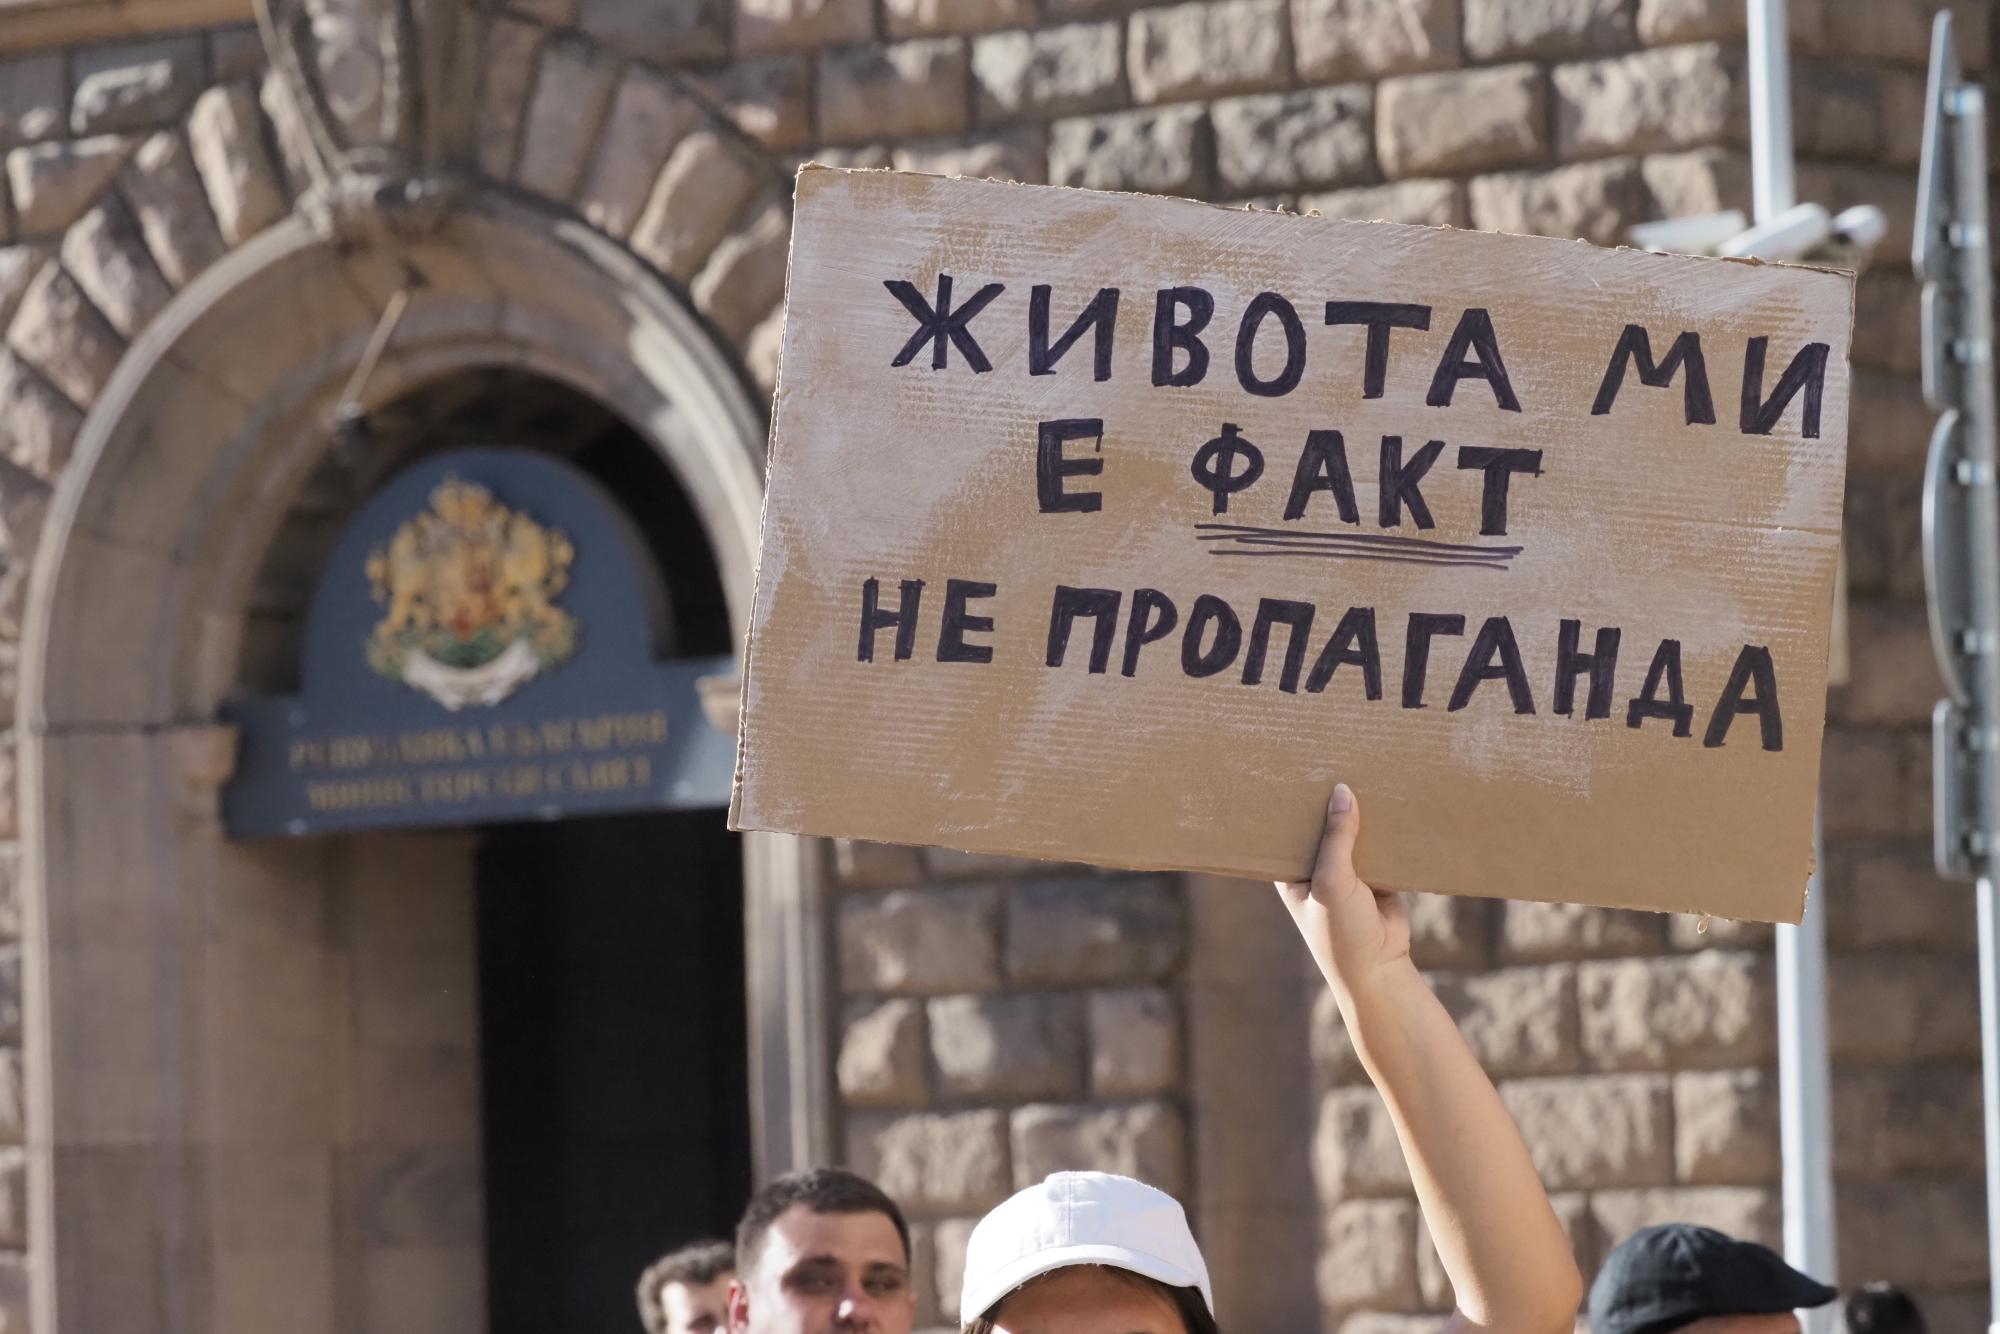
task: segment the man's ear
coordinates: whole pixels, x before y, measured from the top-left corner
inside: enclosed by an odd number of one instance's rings
[[[749,1295],[746,1287],[740,1279],[732,1277],[729,1282],[726,1311],[727,1328],[731,1334],[748,1334],[750,1327]]]

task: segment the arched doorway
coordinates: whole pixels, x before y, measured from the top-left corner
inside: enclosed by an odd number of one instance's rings
[[[23,661],[26,948],[35,1234],[45,1248],[35,1299],[38,1329],[165,1330],[432,1328],[468,1315],[467,1291],[483,1290],[483,1237],[468,1236],[462,1079],[403,1080],[412,1026],[433,1050],[466,1041],[474,849],[468,837],[408,835],[345,849],[229,843],[214,804],[231,749],[211,720],[272,643],[256,613],[271,561],[299,551],[284,534],[330,458],[328,415],[386,304],[413,266],[425,275],[366,394],[385,405],[450,379],[499,371],[545,379],[615,414],[673,471],[710,553],[730,625],[746,616],[758,509],[761,427],[734,375],[698,323],[642,266],[586,227],[498,195],[474,195],[428,232],[327,237],[294,219],[265,232],[193,283],[134,345],[94,409],[43,536]],[[744,848],[749,1080],[758,1167],[771,1172],[825,1153],[829,1128],[816,849],[801,843],[751,839]],[[425,875],[444,890],[415,899],[392,892],[398,878]]]
[[[455,1288],[459,1305],[425,1309],[444,1323],[511,1334],[559,1328],[618,1329],[632,1319],[631,1278],[664,1248],[727,1233],[751,1185],[741,845],[723,825],[729,748],[699,716],[686,674],[727,664],[734,630],[700,519],[660,453],[594,399],[540,375],[485,366],[444,375],[346,425],[347,447],[333,451],[309,477],[251,586],[255,649],[239,659],[239,698],[225,716],[244,730],[222,813],[234,838],[270,837],[292,820],[313,831],[295,854],[331,865],[328,938],[357,989],[394,993],[399,1004],[366,1003],[330,1041],[349,1064],[351,1151],[329,1156],[332,1194],[356,1199],[359,1282],[414,1249],[452,1270],[424,1277],[434,1297]],[[480,537],[512,522],[563,549],[550,607],[568,628],[558,658],[488,702],[443,701],[371,665],[386,612],[383,515],[401,539],[447,542],[417,566],[448,582],[408,585],[430,617],[467,616],[458,645],[478,645],[470,620],[505,613],[480,572]],[[578,722],[657,717],[680,749],[622,751],[607,738],[577,748]],[[642,796],[574,798],[536,784],[522,806],[492,790],[526,775]],[[683,760],[676,809],[658,808],[669,781],[634,782],[634,756]],[[371,947],[372,936],[420,920],[432,927],[423,949]],[[408,821],[426,828],[419,876],[405,871],[411,839],[383,835]],[[437,760],[363,759],[403,744]],[[676,676],[651,671],[659,659],[690,665]],[[483,1258],[486,1315],[475,1311]],[[425,787],[388,800],[360,794]]]

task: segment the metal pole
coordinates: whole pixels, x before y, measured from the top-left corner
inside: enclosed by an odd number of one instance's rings
[[[1993,304],[1983,89],[1964,81],[1949,9],[1935,15],[1912,260],[1923,285],[1923,355],[1926,401],[1942,414],[1933,435],[1926,470],[1923,522],[1925,574],[1934,649],[1947,694],[1933,714],[1933,791],[1935,858],[1941,875],[1976,881],[1982,1039],[1982,1080],[1991,1334],[2000,1334],[2000,905],[1996,905],[1995,866],[2000,860],[2000,499],[1996,494],[1996,390],[1993,375]]]
[[[1796,205],[1796,199],[1785,0],[1746,0],[1750,98],[1753,206],[1754,222],[1764,223]]]
[[[1784,1249],[1788,1263],[1825,1283],[1838,1282],[1831,1155],[1830,1070],[1826,1013],[1825,956],[1825,907],[1823,897],[1823,842],[1817,810],[1814,825],[1815,869],[1808,886],[1808,907],[1801,926],[1779,926],[1776,949],[1778,1021],[1780,1038],[1780,1122],[1783,1183]],[[1825,1308],[1803,1313],[1807,1330],[1823,1329],[1832,1312]]]
[[[1823,881],[1824,848],[1817,808],[1814,827],[1814,873],[1808,884],[1807,909],[1801,926],[1778,926],[1776,945],[1782,1188],[1785,1257],[1795,1267],[1828,1284],[1838,1282],[1833,1200]],[[1747,14],[1754,221],[1763,224],[1796,205],[1786,0],[1747,0]],[[1823,1331],[1831,1313],[1823,1310],[1801,1313],[1808,1334]]]
[[[1989,1334],[2000,1334],[2000,908],[1996,908],[1996,894],[1994,878],[1988,874],[1977,881],[1977,918],[1980,959],[1980,998],[1982,1033],[1982,1087],[1984,1107],[1984,1157],[1986,1174],[1989,1281]]]
[[[1981,871],[1976,888],[1979,931],[1991,1330],[2000,1331],[2000,953],[2000,924],[1996,924],[1993,838],[2000,830],[2000,695],[2000,506],[1995,500],[1995,442],[1996,396],[1990,347],[1982,346],[1969,356],[1963,380],[1964,423],[1962,479],[1969,491],[1966,525],[1971,560],[1970,589],[1974,623],[1971,667],[1973,742],[1979,779],[1979,843],[1973,851]],[[1983,185],[1963,191],[1951,240],[1966,328],[1979,331],[1976,342],[1988,344],[1993,326],[1987,195]],[[1952,146],[1959,180],[1983,183],[1987,160],[1983,89],[1964,83],[1950,94]]]

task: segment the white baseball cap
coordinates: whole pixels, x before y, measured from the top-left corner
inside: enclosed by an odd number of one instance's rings
[[[1212,1313],[1214,1305],[1208,1272],[1179,1203],[1166,1193],[1131,1178],[1096,1172],[1059,1172],[996,1205],[977,1225],[968,1240],[961,1300],[961,1324],[969,1324],[1026,1281],[1057,1269],[1079,1265],[1100,1265],[1126,1270],[1174,1287],[1196,1287]]]

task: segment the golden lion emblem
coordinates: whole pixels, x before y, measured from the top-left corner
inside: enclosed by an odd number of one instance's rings
[[[577,623],[553,602],[566,586],[575,551],[566,536],[502,505],[482,486],[449,476],[432,492],[430,509],[403,524],[387,543],[372,550],[365,567],[375,598],[386,610],[366,644],[369,664],[377,673],[420,689],[451,709],[499,702],[532,677],[569,657],[576,647]]]

